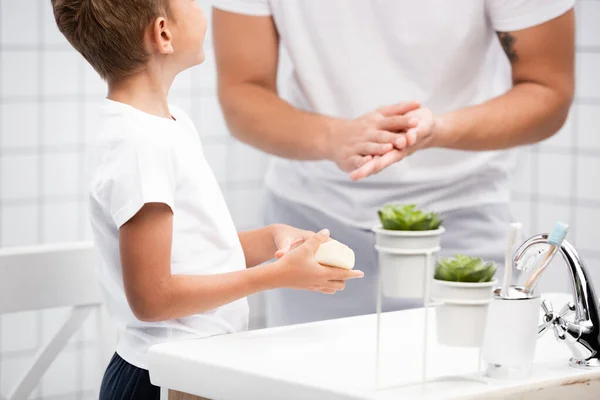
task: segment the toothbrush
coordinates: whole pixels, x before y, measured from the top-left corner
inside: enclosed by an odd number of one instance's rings
[[[512,279],[512,251],[513,247],[521,238],[522,224],[517,222],[510,224],[509,231],[508,240],[505,255],[505,263],[503,281],[501,292],[501,297],[509,297],[509,289]]]
[[[535,266],[534,270],[525,283],[524,288],[524,292],[527,294],[532,294],[541,275],[552,260],[560,248],[568,232],[569,226],[566,224],[559,221],[556,223],[552,232],[548,237],[548,243],[550,244],[550,248],[546,253],[543,259],[539,264]]]

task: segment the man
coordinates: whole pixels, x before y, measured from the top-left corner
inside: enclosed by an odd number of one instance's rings
[[[512,148],[545,140],[559,130],[567,117],[574,90],[574,0],[419,0],[216,0],[213,16],[215,46],[219,78],[219,97],[230,129],[238,139],[279,157],[274,161],[267,176],[266,223],[281,222],[316,231],[322,226],[331,227],[332,236],[354,248],[365,277],[327,302],[317,293],[276,292],[268,300],[269,325],[287,324],[367,313],[375,311],[376,259],[370,228],[377,224],[377,208],[388,202],[411,203],[443,214],[447,231],[442,240],[444,254],[465,253],[501,263],[509,221],[509,175],[516,157]],[[280,44],[288,50],[293,68],[285,101],[277,91],[277,72]],[[406,306],[405,302],[387,302],[388,309]]]

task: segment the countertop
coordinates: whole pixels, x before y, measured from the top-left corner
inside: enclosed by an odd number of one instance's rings
[[[371,315],[292,326],[260,330],[203,339],[157,345],[151,348],[149,368],[152,384],[217,400],[245,400],[370,399],[434,399],[503,398],[532,392],[531,398],[550,398],[552,393],[561,393],[560,388],[584,389],[600,383],[600,371],[587,371],[569,367],[570,350],[563,344],[557,342],[551,331],[538,341],[532,376],[525,380],[498,380],[479,376],[479,349],[445,347],[437,344],[435,336],[435,308],[429,310],[428,379],[433,380],[423,385],[416,383],[421,379],[422,364],[424,308],[382,314],[382,332],[380,374],[380,384],[376,387],[376,315]],[[572,297],[565,294],[549,294],[542,297],[549,298],[558,309]],[[550,388],[558,388],[543,395],[541,393]]]

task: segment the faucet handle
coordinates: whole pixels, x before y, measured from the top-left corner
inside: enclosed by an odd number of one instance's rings
[[[575,312],[575,306],[573,302],[566,303],[557,314],[554,312],[552,303],[546,299],[542,301],[541,306],[544,312],[543,320],[542,324],[538,327],[538,336],[542,336],[548,329],[552,327],[557,340],[562,341],[567,339],[569,331],[579,332],[577,325],[571,323],[563,318]]]
[[[559,312],[559,316],[564,318],[570,315],[575,312],[576,308],[575,309],[575,304],[571,301],[568,302],[568,303],[563,306]]]
[[[542,336],[550,327],[552,327],[557,316],[554,312],[552,303],[548,299],[544,299],[541,304],[541,306],[544,312],[543,320],[542,324],[538,328],[538,336]]]

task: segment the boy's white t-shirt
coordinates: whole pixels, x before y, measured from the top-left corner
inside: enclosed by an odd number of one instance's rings
[[[214,0],[214,7],[230,12],[258,16],[272,16],[291,64],[285,96],[293,105],[303,110],[336,117],[355,118],[382,106],[416,99],[437,114],[481,103],[506,92],[512,86],[510,66],[495,33],[525,29],[548,21],[563,14],[573,7],[574,0],[239,0]],[[442,211],[509,201],[509,175],[515,163],[515,151],[470,152],[444,149],[429,149],[418,152],[366,180],[354,182],[332,162],[274,159],[265,182],[270,190],[282,197],[314,208],[350,225],[368,229],[376,224],[378,207],[387,202],[415,202],[426,208]]]
[[[125,296],[119,252],[119,228],[136,214],[144,204],[154,202],[167,204],[173,210],[173,232],[171,262],[171,273],[175,275],[211,275],[243,270],[245,266],[245,258],[236,230],[217,182],[204,156],[200,139],[189,117],[179,109],[170,107],[175,121],[148,114],[122,103],[106,100],[102,108],[97,135],[92,141],[88,154],[88,164],[91,181],[89,188],[91,222],[96,246],[101,254],[102,264],[99,273],[108,311],[121,332],[117,352],[126,362],[147,370],[147,351],[150,346],[159,343],[183,339],[198,338],[246,330],[249,310],[245,298],[210,311],[180,319],[160,322],[141,322],[132,313]]]

